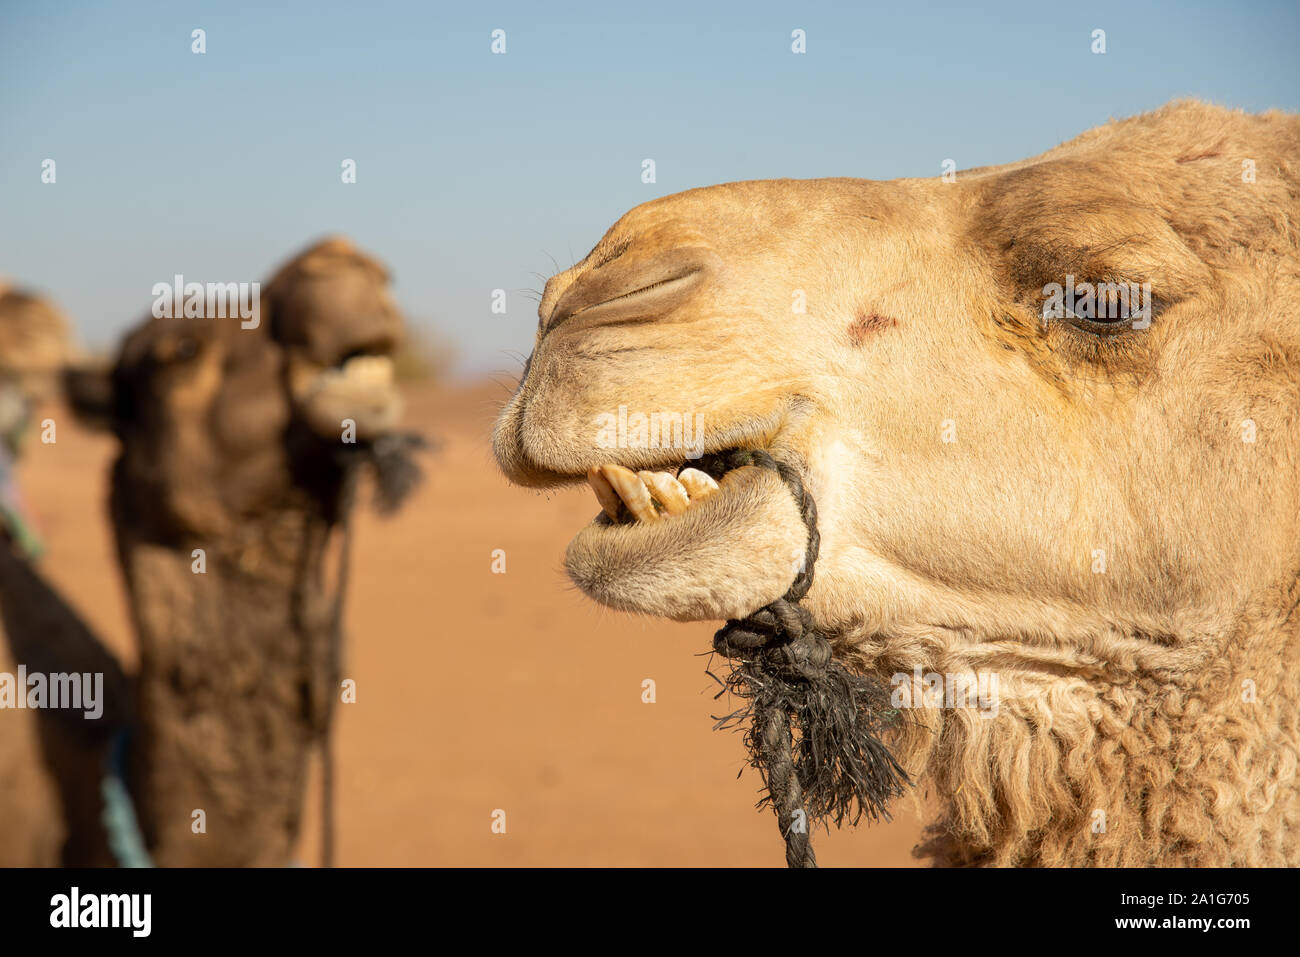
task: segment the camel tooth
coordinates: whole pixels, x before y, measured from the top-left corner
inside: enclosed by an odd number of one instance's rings
[[[687,491],[692,504],[713,494],[719,489],[718,483],[709,475],[699,470],[692,468],[685,468],[677,476],[678,483]]]
[[[632,471],[619,465],[610,464],[599,467],[602,474],[635,518],[641,521],[651,522],[659,520],[659,516],[655,509],[649,492],[646,487]]]
[[[690,504],[688,493],[675,477],[665,472],[640,471],[636,475],[649,490],[654,499],[670,514],[676,515],[686,511]]]
[[[600,469],[592,467],[587,474],[587,480],[604,512],[613,521],[618,522],[621,501],[611,485],[601,473]]]

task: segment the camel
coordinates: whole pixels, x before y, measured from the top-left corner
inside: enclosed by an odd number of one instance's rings
[[[26,523],[16,487],[6,474],[32,429],[35,409],[57,395],[62,368],[80,354],[68,322],[58,307],[42,296],[12,287],[0,277],[0,474],[5,476],[0,493],[0,508],[4,514],[3,523],[10,538],[30,557],[38,556],[40,547],[34,531]]]
[[[4,330],[0,343],[0,370],[18,380],[27,394],[36,400],[45,401],[57,395],[61,369],[78,354],[68,321],[58,307],[46,298],[12,286],[0,278],[0,329]]]
[[[742,619],[782,596],[804,569],[810,533],[785,482],[768,468],[699,469],[675,422],[702,422],[701,453],[762,450],[795,473],[815,502],[820,549],[803,608],[846,668],[883,689],[899,712],[885,740],[932,815],[916,854],[939,865],[1171,866],[1300,864],[1300,194],[1300,117],[1179,101],[1144,115],[1102,125],[1032,159],[927,179],[747,181],[692,190],[639,205],[617,221],[585,259],[546,282],[534,349],[493,433],[496,458],[508,479],[531,488],[590,481],[603,512],[568,545],[567,574],[593,600],[616,609],[682,620]],[[996,677],[996,707],[947,706],[948,677]]]
[[[129,753],[121,760],[151,862],[160,866],[287,865],[297,840],[310,750],[324,736],[339,683],[338,646],[342,570],[331,587],[326,564],[333,530],[347,519],[359,462],[375,467],[381,506],[394,508],[418,474],[396,429],[402,405],[391,375],[391,356],[401,338],[402,320],[382,266],[341,238],[316,243],[286,264],[261,290],[260,321],[254,326],[233,318],[148,318],[126,335],[112,369],[76,368],[65,375],[68,399],[83,420],[113,430],[122,446],[111,473],[109,506],[141,654],[129,715]]]
[[[4,841],[0,841],[0,866],[65,864],[86,866],[112,863],[111,853],[98,821],[103,809],[100,794],[101,762],[110,738],[128,718],[127,676],[93,631],[37,569],[40,545],[12,485],[7,483],[0,495],[0,675],[16,676],[20,665],[43,675],[88,671],[104,676],[100,693],[102,712],[91,722],[74,710],[35,710],[7,707],[0,711],[0,820],[7,824]],[[55,305],[38,295],[7,286],[0,290],[0,454],[6,464],[26,443],[38,410],[57,393],[60,369],[79,355],[67,321]]]

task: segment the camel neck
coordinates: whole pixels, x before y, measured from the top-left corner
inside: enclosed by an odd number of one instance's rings
[[[296,841],[310,749],[319,731],[326,700],[333,607],[323,579],[330,525],[321,515],[300,511],[280,514],[238,537],[213,542],[206,567],[197,572],[193,549],[130,539],[130,527],[119,524],[121,550],[140,642],[139,731],[131,768],[146,841],[159,865],[285,865]]]
[[[1289,823],[1300,813],[1291,748],[1300,730],[1300,688],[1263,663],[1292,660],[1300,650],[1300,615],[1244,614],[1212,656],[1180,673],[1133,671],[1105,682],[1047,672],[1002,669],[997,706],[985,714],[948,709],[942,697],[924,701],[898,743],[898,756],[909,769],[921,771],[917,785],[945,798],[917,853],[946,865],[1055,866],[1281,866],[1287,863]],[[940,671],[947,667],[940,656],[931,664]]]

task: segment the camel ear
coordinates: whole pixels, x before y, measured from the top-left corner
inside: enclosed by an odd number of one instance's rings
[[[61,375],[64,397],[81,423],[90,428],[100,431],[113,431],[116,426],[116,398],[111,368],[89,367],[66,367]]]

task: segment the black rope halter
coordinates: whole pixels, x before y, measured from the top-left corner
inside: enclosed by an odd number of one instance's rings
[[[335,756],[332,737],[334,706],[341,684],[344,638],[344,602],[347,594],[352,540],[352,516],[361,469],[365,465],[371,466],[375,474],[375,505],[382,515],[396,511],[421,480],[421,471],[412,458],[416,451],[436,449],[436,444],[415,433],[391,433],[363,446],[347,446],[335,453],[335,462],[340,471],[336,510],[341,536],[327,644],[321,662],[313,659],[320,651],[307,642],[307,673],[316,677],[315,693],[311,711],[314,736],[321,748],[321,866],[332,869],[335,859]]]
[[[810,832],[815,823],[856,824],[861,817],[890,819],[886,805],[911,782],[877,735],[896,718],[884,685],[849,671],[833,654],[830,641],[816,630],[809,612],[799,604],[810,588],[820,544],[816,506],[795,468],[759,449],[707,455],[693,466],[717,478],[734,469],[749,465],[769,469],[779,476],[793,495],[809,535],[804,565],[785,595],[742,619],[732,619],[714,635],[713,649],[733,662],[718,697],[728,692],[748,701],[744,708],[719,719],[714,729],[739,727],[749,718],[745,738],[751,765],[759,771],[766,792],[758,804],[772,806],[786,844],[786,861],[790,867],[816,867]]]

